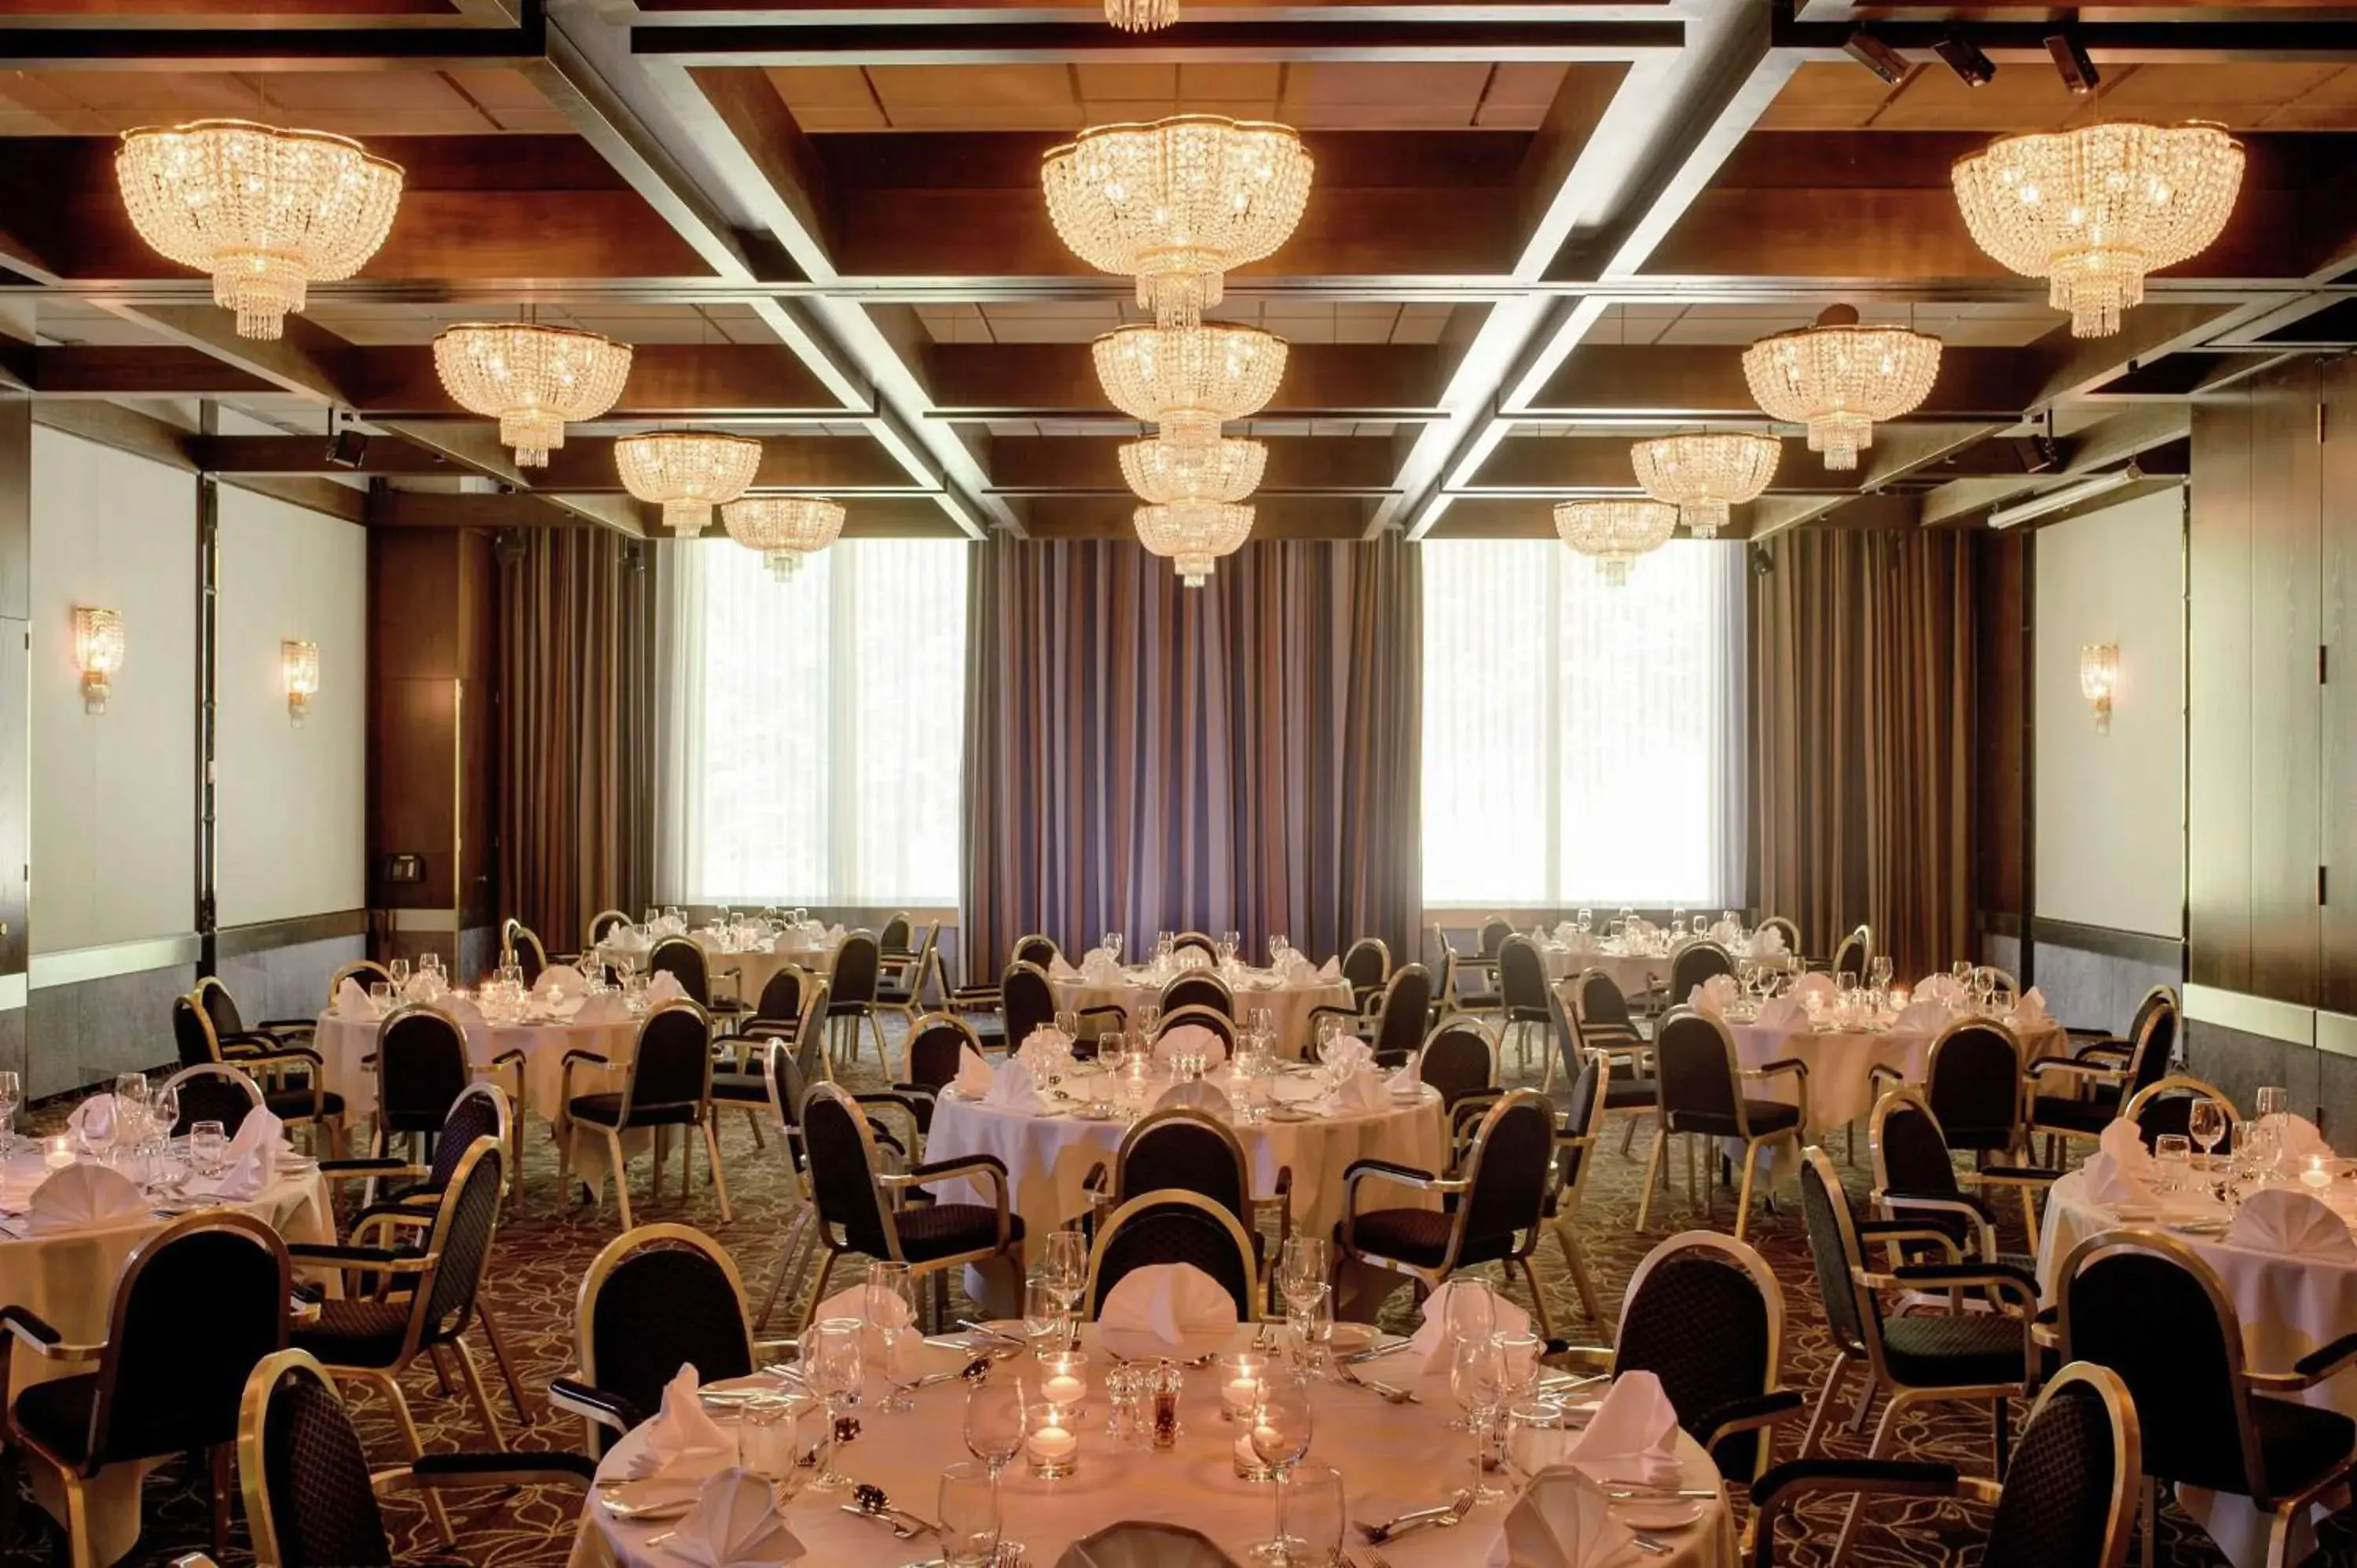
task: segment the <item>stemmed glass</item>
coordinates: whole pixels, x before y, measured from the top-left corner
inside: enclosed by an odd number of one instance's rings
[[[1458,1339],[1452,1351],[1448,1378],[1452,1396],[1464,1413],[1466,1429],[1473,1434],[1472,1485],[1476,1502],[1493,1502],[1506,1495],[1500,1489],[1486,1483],[1487,1463],[1492,1441],[1491,1427],[1506,1399],[1505,1351],[1490,1337]]]
[[[1002,1382],[983,1382],[971,1385],[963,1409],[963,1433],[965,1447],[985,1468],[993,1481],[1022,1451],[1028,1422],[1019,1380],[1010,1379]],[[1001,1542],[1019,1558],[1023,1550],[1021,1542]],[[944,1525],[950,1524],[945,1509]]]
[[[1455,1347],[1476,1342],[1486,1345],[1495,1332],[1496,1303],[1494,1295],[1485,1281],[1461,1277],[1450,1287],[1445,1322],[1453,1357]],[[1451,1431],[1469,1431],[1468,1419],[1461,1415],[1450,1419],[1446,1424]]]
[[[1334,1331],[1331,1287],[1320,1283],[1297,1301],[1288,1299],[1287,1321],[1297,1365],[1306,1376],[1322,1377],[1329,1371],[1327,1359]]]
[[[827,1319],[815,1326],[805,1337],[805,1380],[824,1403],[828,1427],[818,1474],[810,1480],[812,1487],[823,1491],[839,1491],[853,1485],[849,1477],[835,1468],[835,1455],[847,1427],[856,1427],[853,1413],[859,1404],[864,1376],[864,1323],[857,1319]]]
[[[2214,1150],[2227,1134],[2228,1123],[2224,1106],[2214,1099],[2203,1096],[2193,1101],[2188,1111],[2188,1133],[2202,1154],[2201,1167],[2206,1180],[2215,1175]]]
[[[405,994],[407,985],[412,974],[411,961],[407,958],[396,957],[390,960],[387,968],[397,998]]]
[[[871,1264],[863,1296],[867,1325],[880,1346],[888,1393],[878,1408],[885,1412],[900,1413],[915,1409],[912,1391],[921,1375],[917,1357],[908,1352],[920,1331],[916,1316],[914,1293],[907,1263],[884,1262]]]
[[[1280,1258],[1279,1290],[1290,1314],[1305,1310],[1327,1286],[1330,1263],[1329,1244],[1324,1238],[1297,1233],[1286,1238]]]
[[[1308,1384],[1297,1376],[1264,1378],[1260,1398],[1252,1413],[1248,1439],[1251,1451],[1259,1463],[1275,1472],[1279,1481],[1273,1538],[1252,1547],[1250,1555],[1255,1562],[1275,1565],[1289,1564],[1294,1545],[1286,1533],[1283,1509],[1283,1479],[1287,1470],[1307,1454],[1314,1433]]]
[[[1877,954],[1869,961],[1868,974],[1872,986],[1878,992],[1887,992],[1893,972],[1892,961],[1887,954]]]
[[[1286,954],[1290,951],[1289,940],[1282,933],[1273,933],[1269,940],[1272,961],[1271,967],[1281,972],[1286,966]]]
[[[1087,1240],[1076,1230],[1058,1229],[1044,1235],[1038,1277],[1053,1291],[1063,1316],[1067,1345],[1073,1322],[1073,1315],[1087,1282]]]
[[[23,1105],[22,1082],[19,1073],[14,1070],[0,1070],[0,1158],[14,1153],[16,1141],[12,1120]]]
[[[1063,1310],[1060,1290],[1040,1274],[1034,1272],[1026,1281],[1023,1312],[1026,1337],[1036,1356],[1044,1356],[1061,1343]]]

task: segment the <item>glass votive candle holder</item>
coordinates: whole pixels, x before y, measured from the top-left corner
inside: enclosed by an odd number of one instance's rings
[[[1079,1436],[1072,1424],[1072,1415],[1063,1407],[1043,1402],[1035,1407],[1027,1402],[1027,1429],[1024,1452],[1030,1473],[1039,1478],[1051,1480],[1069,1477],[1077,1469],[1080,1447]]]
[[[1216,1362],[1220,1381],[1222,1419],[1230,1423],[1247,1418],[1259,1402],[1268,1362],[1266,1357],[1248,1350],[1220,1355]]]
[[[46,1168],[55,1170],[74,1165],[77,1156],[70,1135],[54,1135],[42,1140],[43,1162]]]
[[[1261,1458],[1259,1450],[1254,1444],[1254,1411],[1247,1411],[1237,1418],[1236,1434],[1232,1445],[1233,1472],[1238,1478],[1255,1484],[1271,1483],[1276,1478],[1276,1468]]]
[[[2331,1160],[2321,1155],[2309,1156],[2298,1176],[2301,1184],[2311,1190],[2319,1193],[2330,1186],[2335,1176]]]
[[[1075,1423],[1085,1401],[1089,1385],[1089,1358],[1084,1352],[1067,1350],[1054,1352],[1042,1358],[1038,1385],[1040,1398],[1064,1414],[1068,1425]]]

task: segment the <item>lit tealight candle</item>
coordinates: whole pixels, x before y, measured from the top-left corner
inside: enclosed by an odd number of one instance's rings
[[[1032,1432],[1027,1441],[1029,1458],[1036,1464],[1046,1466],[1061,1466],[1071,1461],[1078,1446],[1077,1435],[1063,1425],[1050,1423],[1042,1424]]]
[[[1041,1384],[1042,1396],[1051,1404],[1060,1409],[1079,1404],[1085,1396],[1087,1389],[1085,1378],[1077,1374],[1080,1369],[1078,1366],[1064,1359],[1052,1363],[1054,1369]]]
[[[1908,1006],[1910,999],[1910,992],[1904,986],[1892,987],[1889,993],[1889,1004],[1895,1009],[1902,1011]]]
[[[1246,1375],[1238,1377],[1226,1383],[1222,1392],[1222,1406],[1231,1417],[1246,1412],[1257,1405],[1262,1395],[1262,1384],[1256,1377]]]
[[[43,1141],[44,1165],[50,1170],[61,1169],[76,1163],[76,1155],[70,1137],[57,1134]]]
[[[2323,1155],[2310,1155],[2300,1176],[2302,1184],[2313,1189],[2321,1190],[2330,1186],[2333,1176],[2330,1164]]]

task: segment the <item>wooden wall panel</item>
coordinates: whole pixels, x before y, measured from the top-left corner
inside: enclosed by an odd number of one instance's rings
[[[2318,374],[2314,365],[2297,365],[2254,386],[2251,532],[2251,746],[2245,757],[2251,771],[2251,990],[2258,995],[2308,1004],[2317,1002],[2319,955],[2316,873],[2321,862],[2319,827],[2321,717],[2317,672],[2319,618],[2320,494],[2317,416]]]
[[[2029,714],[2026,684],[2030,613],[2028,573],[2033,532],[2027,529],[1986,532],[1972,542],[1975,625],[1974,842],[1975,911],[1980,915],[2029,916],[2029,841],[2026,779]]]
[[[2357,358],[2343,358],[2323,367],[2324,438],[2320,454],[2321,536],[2321,640],[2327,649],[2328,674],[2322,691],[2321,861],[2329,869],[2328,900],[2320,913],[2320,1004],[2334,1011],[2357,1015]]]
[[[2247,392],[2195,406],[2192,418],[2189,583],[2190,629],[2188,666],[2188,874],[2190,979],[2201,984],[2247,992],[2251,974],[2251,630],[2250,627],[2252,408]]]

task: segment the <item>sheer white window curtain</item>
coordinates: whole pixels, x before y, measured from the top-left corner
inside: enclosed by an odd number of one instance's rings
[[[1607,586],[1589,562],[1551,541],[1436,541],[1424,553],[1423,879],[1427,905],[1475,907],[1734,906],[1744,889],[1745,546],[1677,540],[1637,562],[1624,587]]]
[[[960,541],[847,540],[807,560],[794,578],[772,581],[757,553],[715,539],[683,549],[666,547],[657,652],[665,703],[658,790],[658,891],[668,902],[887,906],[954,903],[957,897],[968,547]]]

